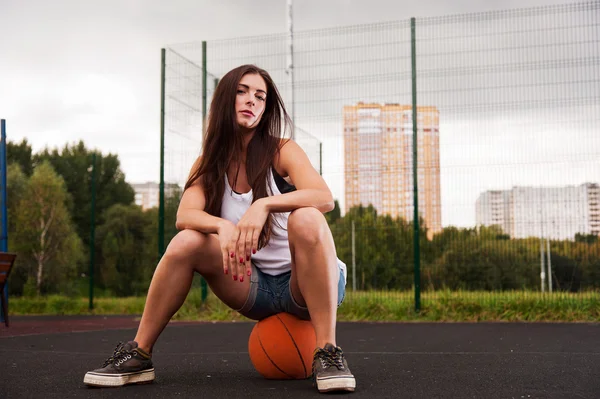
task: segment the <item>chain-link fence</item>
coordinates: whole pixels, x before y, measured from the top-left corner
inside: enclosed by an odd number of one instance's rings
[[[369,291],[370,297],[393,296],[392,291],[410,293],[415,287],[415,268],[421,272],[417,280],[426,300],[451,293],[461,296],[504,291],[525,297],[529,291],[591,293],[600,287],[600,137],[597,130],[600,112],[600,2],[594,2],[411,20],[298,32],[293,33],[293,58],[289,52],[289,35],[282,34],[204,42],[178,45],[167,48],[166,73],[165,175],[168,182],[182,183],[200,150],[203,111],[220,76],[240,64],[253,63],[270,72],[295,120],[296,136],[326,180],[340,204],[341,217],[329,217],[340,258],[348,264],[348,290]],[[413,223],[415,198],[421,223]],[[203,69],[206,73],[206,99],[203,103]],[[413,246],[416,229],[420,237],[418,252]],[[416,107],[417,124],[413,127],[413,103]]]

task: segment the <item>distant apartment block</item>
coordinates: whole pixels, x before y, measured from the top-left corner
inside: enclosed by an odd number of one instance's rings
[[[477,225],[488,226],[496,225],[501,227],[504,232],[510,232],[513,224],[512,213],[509,209],[512,203],[512,191],[507,190],[503,191],[495,190],[497,191],[487,191],[480,195],[476,202],[476,221]]]
[[[600,235],[600,184],[587,183],[577,186],[553,187],[515,187],[511,190],[497,191],[488,191],[481,194],[476,202],[476,224],[485,226],[496,225],[501,226],[504,232],[514,238],[543,237],[554,239],[573,239],[577,233]]]
[[[145,183],[137,183],[131,184],[135,193],[135,204],[142,207],[143,211],[160,206],[159,205],[159,184],[154,182],[147,182]],[[181,188],[176,184],[165,184],[165,197],[170,196],[175,190]]]
[[[413,140],[412,107],[408,105],[388,104],[359,103],[352,106],[345,106],[343,111],[345,181],[345,210],[360,204],[364,206],[372,204],[380,214],[412,220],[414,212],[413,203]],[[419,212],[431,234],[441,231],[441,207],[439,145],[439,111],[434,107],[417,107],[418,128],[417,145]]]

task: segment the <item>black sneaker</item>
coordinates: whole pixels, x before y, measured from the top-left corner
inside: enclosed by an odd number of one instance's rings
[[[128,384],[151,383],[155,378],[155,374],[150,355],[137,347],[138,343],[130,340],[127,344],[119,343],[115,349],[113,355],[106,360],[101,368],[86,373],[84,379],[84,384],[92,386],[103,387],[116,387]]]
[[[313,378],[317,386],[318,392],[345,391],[355,391],[356,383],[354,376],[350,371],[342,351],[340,347],[335,347],[331,344],[327,343],[324,348],[317,348],[314,353],[313,365],[312,366]]]

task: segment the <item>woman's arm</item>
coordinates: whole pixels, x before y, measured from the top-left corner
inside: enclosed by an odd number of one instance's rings
[[[206,200],[202,185],[198,182],[187,188],[184,193],[180,202],[177,214],[176,227],[179,230],[195,230],[207,234],[211,234],[216,233],[220,243],[224,273],[228,274],[230,270],[234,279],[239,275],[243,277],[243,270],[246,266],[248,274],[250,270],[250,265],[249,261],[245,266],[241,259],[239,264],[235,255],[236,244],[240,236],[240,230],[231,222],[225,219],[213,216],[204,211]]]
[[[331,211],[334,207],[334,202],[332,194],[329,188],[323,179],[314,168],[306,154],[296,142],[289,140],[281,148],[278,159],[276,159],[276,169],[282,172],[282,176],[289,176],[297,191],[279,195],[266,197],[259,200],[257,202],[261,201],[269,212],[288,212],[303,207],[313,207],[324,213]]]
[[[176,218],[176,227],[179,231],[186,229],[195,230],[206,234],[219,233],[219,230],[224,224],[231,223],[226,220],[218,217],[213,216],[204,211],[206,203],[206,200],[203,188],[198,180],[191,186],[185,190],[179,205]],[[201,159],[200,156],[195,162],[190,171],[190,176],[196,169],[200,163]]]
[[[197,183],[186,189],[183,195],[178,208],[176,222],[176,228],[179,230],[189,229],[198,231],[206,234],[217,233],[222,226],[230,222],[224,219],[211,215],[204,211],[205,203],[205,198],[203,190],[200,184]]]
[[[289,212],[299,208],[308,207],[313,207],[324,213],[332,210],[334,206],[333,197],[326,183],[313,167],[304,151],[294,142],[290,140],[283,145],[275,162],[275,168],[282,177],[289,176],[297,191],[274,196],[269,196],[256,200],[243,216],[237,224],[240,234],[237,244],[236,254],[240,254],[246,259],[250,259],[251,253],[255,253],[258,247],[259,236],[268,217],[269,213]]]

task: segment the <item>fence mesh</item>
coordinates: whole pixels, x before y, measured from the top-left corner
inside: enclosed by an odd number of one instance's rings
[[[503,291],[524,297],[539,291],[592,293],[600,287],[600,137],[597,132],[600,112],[600,3],[594,2],[431,18],[415,19],[417,126],[417,168],[420,228],[421,287],[426,301],[441,295],[468,296]],[[254,63],[270,72],[294,118],[297,138],[331,188],[341,208],[341,216],[328,216],[340,258],[348,264],[348,289],[366,293],[367,298],[390,298],[412,304],[414,262],[413,233],[413,153],[411,20],[317,30],[294,33],[293,69],[290,65],[288,34],[208,41],[206,61],[208,104],[218,78],[237,65]],[[182,182],[201,147],[202,43],[172,45],[167,52],[167,181]]]
[[[443,224],[448,227],[431,241],[433,256],[423,266],[423,287],[433,290],[447,287],[453,290],[486,291],[529,290],[533,291],[588,292],[600,286],[600,265],[597,238],[600,231],[600,209],[598,205],[600,142],[596,132],[600,113],[599,34],[599,2],[586,3],[436,18],[417,19],[417,49],[418,105],[435,106],[439,111],[439,155]],[[435,174],[438,165],[431,161],[419,174]]]

